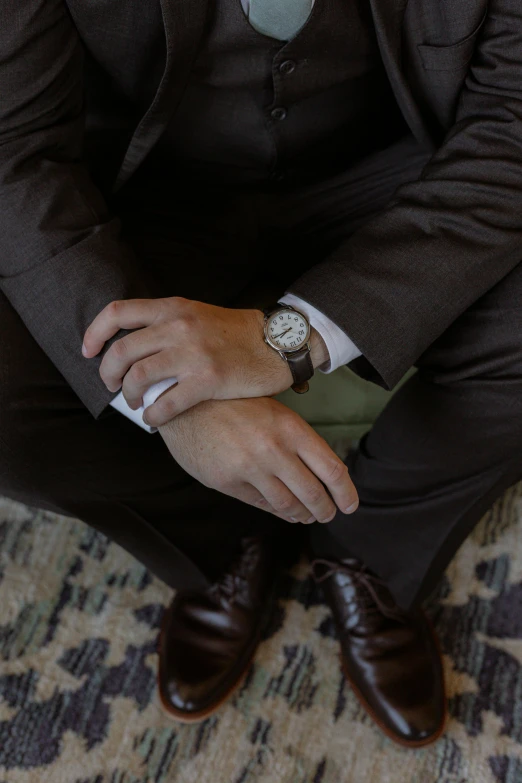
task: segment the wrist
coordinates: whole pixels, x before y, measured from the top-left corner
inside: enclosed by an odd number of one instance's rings
[[[259,361],[264,373],[267,373],[274,387],[274,395],[290,387],[293,381],[291,372],[285,360],[281,357],[277,351],[267,344],[264,338],[264,313],[260,310],[254,309],[254,319],[255,337],[259,353],[257,355]]]
[[[310,354],[314,370],[330,362],[330,355],[328,349],[324,340],[320,333],[312,326],[310,332]],[[263,347],[272,367],[277,369],[278,376],[283,378],[288,388],[292,383],[292,374],[286,362],[282,361],[277,352],[269,346],[263,341]],[[256,310],[256,319],[259,323],[261,331],[264,327],[264,314],[260,311]]]
[[[325,341],[317,330],[312,326],[310,338],[311,354],[312,363],[315,370],[330,361],[330,356]]]

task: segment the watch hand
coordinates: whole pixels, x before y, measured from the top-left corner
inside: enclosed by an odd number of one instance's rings
[[[276,339],[286,334],[291,331],[291,328],[285,331],[280,333],[281,334],[275,335],[274,335],[273,339]]]

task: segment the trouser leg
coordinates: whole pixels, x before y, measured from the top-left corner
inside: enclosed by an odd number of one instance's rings
[[[361,499],[359,510],[351,517],[339,513],[328,529],[315,530],[313,536],[315,551],[350,552],[375,570],[387,583],[400,604],[407,606],[426,597],[466,536],[499,495],[522,476],[522,263],[464,314],[428,349],[418,362],[418,372],[393,397],[352,460],[351,471]]]
[[[359,510],[351,517],[339,513],[330,525],[313,525],[312,542],[316,554],[351,555],[362,559],[385,580],[399,602],[406,606],[425,597],[462,541],[499,494],[522,476],[522,264],[463,314],[418,360],[418,373],[393,397],[352,460],[351,473],[361,499]],[[399,184],[416,179],[427,160],[427,154],[407,139],[330,179],[294,192],[261,200],[269,217],[264,252],[272,255],[272,268],[282,271],[280,288],[294,280],[302,269],[318,263],[378,211],[384,208]]]

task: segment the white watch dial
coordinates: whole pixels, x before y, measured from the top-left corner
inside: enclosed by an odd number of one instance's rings
[[[305,320],[299,313],[292,311],[277,312],[269,318],[267,331],[270,342],[274,344],[278,348],[285,351],[293,351],[304,345],[307,341],[309,329],[308,323]]]

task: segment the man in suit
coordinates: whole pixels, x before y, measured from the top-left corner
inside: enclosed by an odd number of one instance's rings
[[[365,707],[389,737],[411,748],[432,742],[444,730],[445,702],[440,654],[421,605],[456,549],[493,500],[522,474],[522,249],[522,10],[516,0],[478,0],[448,5],[429,0],[159,0],[145,4],[132,0],[6,0],[0,32],[0,283],[1,357],[0,492],[27,503],[79,517],[118,541],[178,591],[164,621],[160,642],[159,689],[165,709],[180,721],[200,720],[211,714],[236,686],[255,651],[281,563],[297,554],[303,533],[338,629],[344,670]],[[391,389],[413,365],[416,370],[345,465],[298,416],[271,397],[287,387],[303,392],[316,369],[328,372],[343,364],[375,383]]]

